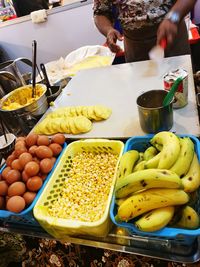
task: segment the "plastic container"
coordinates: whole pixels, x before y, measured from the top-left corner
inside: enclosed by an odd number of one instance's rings
[[[200,227],[197,229],[193,230],[180,228],[166,227],[163,228],[158,231],[152,232],[148,232],[140,231],[133,223],[134,220],[130,220],[129,222],[118,222],[115,220],[115,216],[117,213],[117,206],[115,203],[115,197],[113,193],[110,211],[110,216],[113,223],[120,227],[126,228],[129,232],[131,234],[150,237],[154,238],[158,238],[170,240],[175,240],[175,241],[187,244],[192,243],[197,236],[200,235]],[[149,141],[154,136],[151,134],[144,136],[138,136],[128,139],[125,145],[124,152],[128,151],[132,149],[138,150],[139,152],[143,152],[151,145]],[[197,155],[200,162],[200,143],[196,136],[190,135],[178,135],[176,136],[185,137],[190,137],[190,138],[193,142],[195,147],[195,151]],[[195,204],[195,209],[200,215],[200,197]]]
[[[115,184],[116,178],[117,169],[119,162],[120,156],[122,155],[124,146],[123,142],[119,141],[110,140],[102,139],[87,139],[83,141],[75,141],[69,144],[67,148],[63,154],[57,167],[54,172],[45,189],[39,198],[34,208],[34,215],[40,224],[48,233],[56,238],[62,238],[67,235],[79,235],[106,236],[108,233],[112,224],[110,218],[109,213],[110,205]],[[76,220],[60,218],[56,218],[52,216],[48,213],[48,209],[53,201],[55,201],[62,190],[63,183],[65,180],[70,168],[71,161],[76,154],[83,151],[100,153],[105,152],[109,152],[119,155],[115,170],[115,172],[111,186],[105,211],[100,219],[94,222],[85,222]]]
[[[63,149],[61,153],[57,159],[52,170],[51,171],[47,176],[42,186],[38,192],[35,198],[29,207],[25,209],[21,212],[20,213],[16,213],[5,210],[0,210],[0,220],[4,219],[3,220],[4,222],[13,223],[17,223],[21,224],[39,226],[38,222],[37,222],[33,216],[33,208],[46,185],[55,169],[59,161],[67,146],[66,142],[63,146]],[[5,164],[1,169],[0,172],[1,173],[6,166]]]

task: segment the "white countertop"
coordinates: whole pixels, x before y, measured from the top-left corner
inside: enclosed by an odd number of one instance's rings
[[[70,135],[65,136],[72,138],[91,138],[95,137],[114,138],[127,138],[133,136],[140,136],[145,134],[140,127],[136,103],[136,99],[142,92],[154,89],[163,89],[163,75],[169,71],[178,68],[183,68],[188,71],[189,78],[188,85],[188,105],[180,109],[174,109],[174,124],[171,130],[178,134],[192,134],[198,136],[200,132],[198,114],[194,86],[191,59],[189,55],[167,58],[163,60],[161,68],[158,69],[156,64],[152,61],[144,61],[140,62],[115,65],[81,71],[74,77],[64,89],[61,95],[55,100],[55,106],[90,105],[102,104],[112,108],[112,115],[108,120],[100,122],[93,123],[93,129],[88,133],[74,136]]]

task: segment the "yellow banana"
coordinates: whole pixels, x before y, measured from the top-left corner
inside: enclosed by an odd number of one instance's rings
[[[160,151],[162,150],[163,146],[162,144],[155,143],[154,145],[157,150]]]
[[[144,170],[145,169],[145,165],[146,161],[144,160],[142,161],[138,163],[137,163],[133,170],[133,172],[140,171],[140,170]]]
[[[183,187],[185,192],[193,192],[199,188],[200,184],[200,167],[198,159],[196,153],[194,153],[193,159],[188,172],[187,173],[181,180],[182,180]]]
[[[181,180],[177,174],[171,171],[162,169],[145,169],[147,170],[143,170],[135,172],[134,172],[127,176],[122,179],[119,179],[116,184],[115,194],[116,198],[123,198],[134,192],[145,190],[151,188],[181,188],[182,184]]]
[[[148,160],[145,164],[145,169],[157,168],[160,160],[161,152],[160,152],[152,158]]]
[[[154,136],[150,141],[150,142],[154,147],[155,145],[156,144],[163,145],[163,147],[160,153],[161,153],[159,162],[158,164],[158,168],[161,169],[168,169],[174,164],[177,159],[180,152],[180,144],[179,139],[174,133],[166,131],[162,131],[154,135]]]
[[[126,196],[125,198],[115,199],[115,203],[119,206],[128,198]]]
[[[119,172],[118,178],[120,179],[128,175],[133,172],[133,169],[135,164],[139,158],[139,152],[135,150],[130,150],[126,152],[122,155],[122,156],[120,160],[119,167]]]
[[[156,148],[152,146],[148,147],[144,152],[144,160],[147,161],[154,157],[158,152]]]
[[[177,189],[169,189],[158,188],[154,189],[150,189],[136,194],[132,196],[127,199],[119,206],[116,218],[117,221],[128,221],[142,214],[154,209],[164,207],[178,205],[182,205],[188,202],[189,201],[189,197],[187,193],[186,194],[183,190]]]
[[[185,206],[182,211],[182,214],[181,219],[173,226],[176,227],[191,229],[195,229],[199,227],[199,221],[200,223],[199,216],[195,210],[191,207],[189,206]]]
[[[144,160],[144,153],[143,152],[139,152],[139,157],[136,163],[137,164],[142,161]]]
[[[180,147],[181,145],[180,152],[178,158],[174,164],[170,169],[171,170],[178,174],[181,177],[183,177],[188,171],[190,167],[194,154],[194,144],[190,138],[189,137],[179,138],[180,142]]]
[[[173,206],[167,206],[169,207],[164,207],[156,209],[153,210],[144,215],[138,220],[135,223],[136,227],[143,231],[150,232],[156,231],[161,229],[167,225],[173,217],[175,209]]]

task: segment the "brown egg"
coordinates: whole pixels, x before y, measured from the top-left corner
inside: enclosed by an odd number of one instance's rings
[[[40,169],[39,164],[33,161],[29,161],[31,162],[28,162],[25,166],[24,170],[30,177],[33,176],[37,175]]]
[[[63,134],[59,133],[57,134],[55,134],[52,138],[52,142],[55,143],[60,144],[60,145],[64,144],[65,140],[65,136]]]
[[[14,157],[15,157],[15,160],[17,158],[16,151],[14,150],[11,155]]]
[[[26,147],[26,145],[25,141],[19,141],[15,143],[15,150],[22,147]]]
[[[19,157],[19,161],[20,165],[24,168],[24,167],[28,162],[32,161],[32,155],[30,154],[31,153],[26,152],[22,153]]]
[[[15,156],[11,154],[11,155],[7,157],[6,161],[6,165],[9,166],[11,166],[11,164],[13,161],[14,160],[17,158]]]
[[[35,152],[38,146],[36,145],[34,145],[30,147],[28,151],[32,156],[35,156]]]
[[[4,196],[7,195],[8,189],[8,183],[7,185],[6,181],[2,180],[1,182],[0,180],[0,196]]]
[[[24,183],[25,181],[25,184],[30,177],[24,170],[22,173],[22,179]]]
[[[11,165],[12,169],[19,170],[20,172],[23,168],[20,163],[19,159],[15,159],[12,163]]]
[[[25,152],[27,152],[27,148],[25,147],[20,147],[15,149],[15,153],[17,158],[22,154]]]
[[[13,183],[21,180],[21,174],[18,170],[12,169],[8,172],[6,179],[6,181],[8,184],[12,184]]]
[[[32,203],[36,196],[36,193],[34,192],[30,192],[28,191],[24,193],[23,197],[25,201],[26,205],[28,205]]]
[[[20,181],[16,182],[15,182],[8,187],[8,195],[9,197],[14,196],[19,196],[24,194],[26,190],[26,187],[24,183]]]
[[[24,141],[25,143],[25,137],[23,136],[19,137],[16,138],[16,143],[20,141]]]
[[[29,190],[35,192],[37,192],[41,187],[43,183],[42,179],[38,176],[34,176],[34,177],[29,178],[26,184],[26,185],[28,189]]]
[[[49,137],[48,136],[40,135],[39,134],[37,141],[37,145],[39,146],[43,145],[48,146],[50,143]]]
[[[0,210],[4,209],[5,207],[5,198],[1,196],[0,197]]]
[[[40,169],[42,173],[49,173],[53,167],[53,163],[51,159],[47,158],[43,159],[40,161]]]
[[[25,207],[26,204],[24,198],[20,196],[12,196],[14,197],[10,197],[7,202],[6,206],[7,210],[11,211],[12,212],[18,213],[22,211]]]
[[[53,156],[58,156],[62,150],[62,146],[56,143],[53,143],[49,145],[49,147],[52,151],[53,152]]]
[[[52,151],[49,147],[45,146],[40,146],[36,149],[36,153],[37,157],[41,159],[46,158],[51,158],[53,156],[53,152]]]
[[[5,168],[2,172],[2,177],[5,181],[7,179],[7,175],[8,173],[11,169],[11,167],[9,166]]]
[[[31,134],[28,134],[25,140],[28,147],[30,147],[37,144],[38,135],[34,133],[29,133]]]

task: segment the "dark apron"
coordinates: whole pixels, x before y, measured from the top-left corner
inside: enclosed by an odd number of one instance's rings
[[[157,35],[157,31],[159,24],[156,25],[144,27],[142,29],[138,29],[130,31],[123,30],[124,38],[124,44],[125,56],[126,62],[133,62],[137,61],[148,60],[149,58],[148,54],[152,47],[156,45]],[[180,56],[178,55],[190,54],[190,47],[188,39],[188,34],[187,30],[184,19],[179,25],[178,32],[173,44],[171,47],[165,50],[165,57]]]

